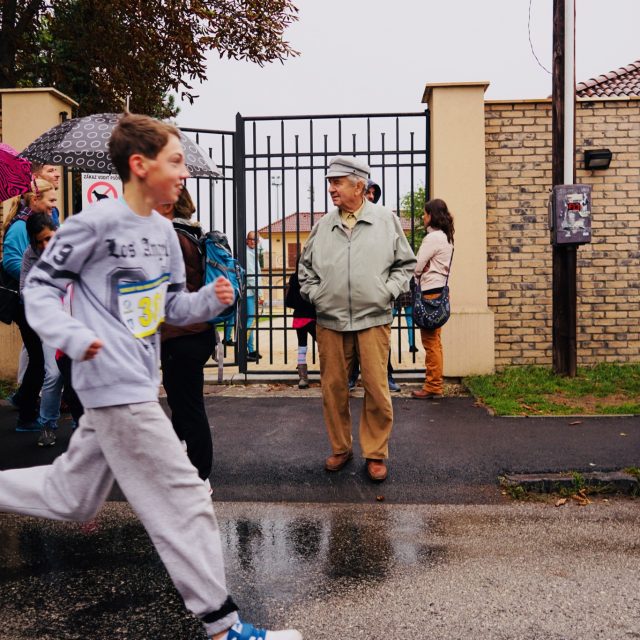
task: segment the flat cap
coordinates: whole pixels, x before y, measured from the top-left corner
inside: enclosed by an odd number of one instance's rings
[[[369,166],[365,163],[352,156],[336,156],[330,159],[328,170],[325,178],[339,177],[353,175],[366,179],[369,177],[370,171]]]

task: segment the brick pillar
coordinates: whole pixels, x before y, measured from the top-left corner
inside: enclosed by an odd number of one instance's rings
[[[78,106],[76,102],[52,88],[37,88],[33,89],[0,89],[1,140],[20,151],[45,131],[61,122],[63,112],[68,117],[72,117],[72,109]],[[11,380],[16,379],[21,340],[16,324],[10,326],[0,323],[0,378]],[[64,186],[61,182],[60,202],[64,197]]]
[[[494,346],[494,316],[488,305],[487,268],[485,141],[484,93],[488,82],[451,84],[426,84],[423,101],[428,103],[431,121],[430,169],[431,197],[444,199],[449,207],[455,222],[455,249],[450,283],[452,307],[452,317],[443,330],[443,346],[445,354],[445,376],[460,376],[493,372],[495,363]]]

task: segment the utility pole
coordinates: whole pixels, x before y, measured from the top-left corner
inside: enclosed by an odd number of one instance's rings
[[[553,0],[553,63],[552,86],[552,185],[575,184],[575,0]],[[554,373],[574,377],[577,371],[576,319],[577,297],[576,277],[577,269],[577,244],[561,245],[553,244],[552,307],[552,348]]]

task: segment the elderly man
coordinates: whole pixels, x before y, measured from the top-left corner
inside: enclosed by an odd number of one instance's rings
[[[325,462],[326,471],[340,471],[353,456],[352,443],[352,429],[347,378],[356,352],[360,362],[365,395],[360,424],[360,444],[369,477],[376,482],[387,478],[388,443],[393,422],[393,412],[387,380],[387,359],[389,351],[393,300],[407,287],[416,261],[396,215],[388,209],[368,201],[365,197],[369,167],[354,157],[337,156],[331,159],[326,177],[329,184],[328,191],[336,208],[321,219],[313,228],[300,260],[299,277],[302,295],[315,305],[317,314],[317,340],[319,352],[323,400],[323,411],[332,452]]]

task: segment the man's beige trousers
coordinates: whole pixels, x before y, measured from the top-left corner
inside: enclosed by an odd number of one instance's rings
[[[317,340],[319,353],[324,417],[333,454],[342,453],[352,449],[352,423],[349,403],[348,374],[352,367],[354,356],[356,352],[360,363],[362,381],[365,393],[359,429],[362,454],[364,458],[380,460],[388,458],[388,443],[393,423],[393,412],[387,377],[387,363],[390,345],[390,325],[375,326],[361,331],[341,332],[331,330],[317,325]]]

